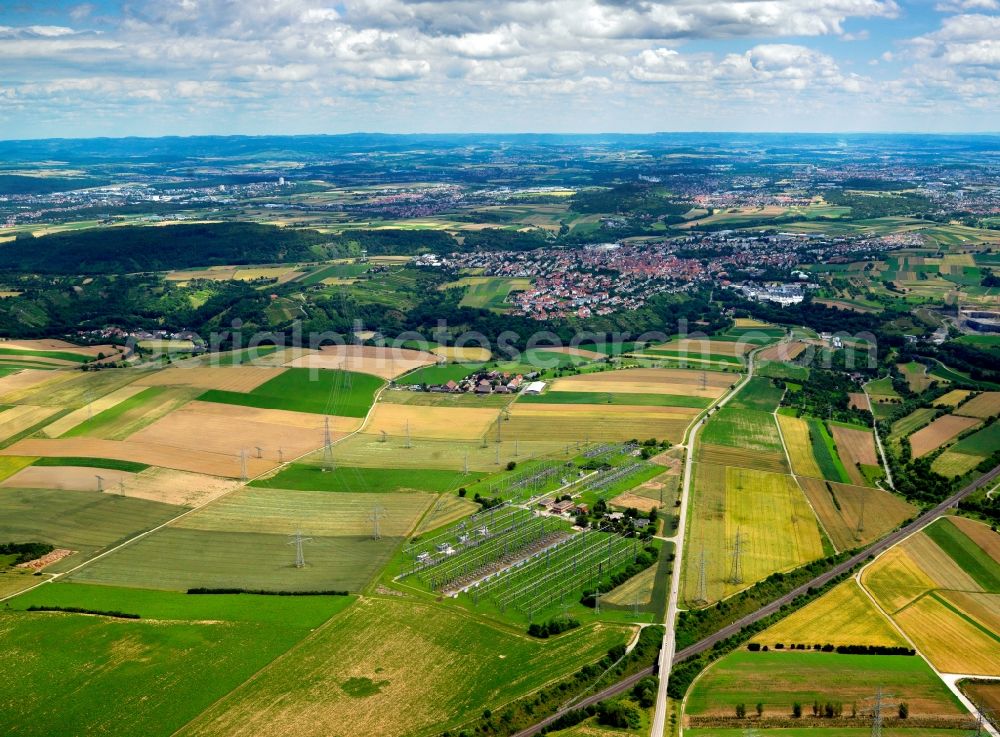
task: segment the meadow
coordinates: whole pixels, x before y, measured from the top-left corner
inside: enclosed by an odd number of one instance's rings
[[[269,409],[278,409],[353,417],[364,417],[373,403],[375,394],[384,385],[381,379],[371,375],[332,369],[324,370],[301,368],[288,369],[249,392],[210,390],[200,395],[198,400]]]
[[[726,406],[733,409],[751,410],[770,413],[776,410],[783,394],[783,389],[768,378],[754,375],[739,392]]]
[[[446,384],[449,380],[457,382],[474,373],[482,365],[471,364],[451,363],[442,365],[424,366],[397,378],[395,383],[406,386],[423,384],[430,385]]]
[[[627,629],[610,625],[594,624],[545,641],[493,627],[450,608],[391,598],[364,598],[283,658],[213,706],[178,733],[186,737],[232,734],[241,730],[278,735],[379,735],[386,737],[435,735],[488,708],[498,713],[503,705],[600,658],[613,645],[624,642]]]
[[[768,452],[782,452],[782,445],[774,417],[769,413],[751,410],[740,410],[727,406],[716,411],[705,425],[701,434],[702,442],[718,445],[724,445]]]
[[[47,489],[6,489],[0,489],[0,540],[40,541],[78,552],[47,569],[51,571],[66,570],[101,551],[169,520],[184,511],[181,507],[93,491],[70,491]]]
[[[13,600],[13,610],[0,613],[0,654],[6,663],[18,662],[18,668],[4,668],[0,674],[0,732],[29,736],[61,734],[169,735],[309,634],[311,630],[352,602],[347,597],[196,597],[53,583]],[[65,613],[20,611],[30,604],[123,610],[143,616],[141,620],[128,620]]]
[[[799,702],[808,710],[816,699],[822,704],[829,700],[841,701],[850,711],[850,703],[857,701],[859,706],[879,688],[890,689],[896,698],[909,704],[911,716],[959,717],[964,714],[961,706],[929,666],[918,656],[885,656],[783,651],[755,652],[737,651],[727,655],[710,668],[694,685],[687,698],[686,713],[692,716],[713,714],[731,716],[737,703],[753,704],[763,701],[766,715],[791,717],[792,702]]]
[[[324,470],[322,463],[314,464],[296,463],[282,469],[275,475],[251,482],[251,486],[267,488],[314,491],[345,492],[390,492],[402,490],[413,490],[431,492],[452,491],[460,486],[475,482],[483,475],[473,472],[468,475],[451,470],[423,469],[370,468],[351,466],[337,466],[331,471]]]
[[[507,310],[510,306],[506,301],[510,293],[514,291],[525,291],[530,289],[532,285],[530,279],[519,278],[487,277],[474,276],[463,278],[456,282],[446,284],[442,288],[458,287],[466,289],[459,305],[463,307],[483,308],[501,312]]]
[[[261,489],[249,487],[203,507],[175,523],[129,545],[73,574],[74,581],[179,591],[194,587],[232,587],[273,590],[360,590],[375,577],[435,498],[427,494],[390,493],[368,494]],[[312,540],[305,544],[306,567],[295,568],[295,549],[289,544],[298,529]],[[381,538],[374,541],[371,515],[379,507]]]

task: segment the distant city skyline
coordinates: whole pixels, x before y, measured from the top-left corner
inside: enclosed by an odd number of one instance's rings
[[[274,0],[267,2],[192,0],[0,3],[0,138],[385,132],[389,133],[742,131],[867,132],[1000,132],[1000,0],[552,0],[428,0]]]

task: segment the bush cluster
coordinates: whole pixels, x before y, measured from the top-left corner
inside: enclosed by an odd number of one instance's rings
[[[566,617],[558,617],[549,620],[543,623],[532,623],[527,630],[528,634],[532,636],[544,639],[576,628],[580,626],[580,622],[574,618]]]

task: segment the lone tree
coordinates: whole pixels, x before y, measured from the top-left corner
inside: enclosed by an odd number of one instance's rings
[[[758,718],[762,717],[764,710],[764,706],[762,702],[758,702],[756,705],[756,711]]]
[[[802,704],[799,702],[794,702],[792,706],[792,716],[795,718],[801,718],[802,714]]]
[[[746,716],[746,707],[744,703],[739,703],[735,705],[735,709],[736,717],[743,720]]]
[[[909,708],[907,702],[900,702],[898,709],[898,715],[900,719],[907,719],[909,715]]]

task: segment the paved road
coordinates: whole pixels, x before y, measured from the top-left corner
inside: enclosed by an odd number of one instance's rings
[[[700,641],[677,652],[671,662],[675,664],[711,648],[714,644],[739,632],[742,628],[776,612],[783,605],[789,603],[796,597],[806,592],[810,587],[817,588],[849,570],[867,558],[881,553],[932,522],[973,492],[1000,477],[999,465],[958,492],[924,513],[913,522],[872,545],[831,569],[774,601]],[[628,690],[644,677],[654,673],[655,667],[651,666],[577,703],[570,709],[558,712],[535,725],[517,733],[514,737],[531,737],[550,724],[567,711],[583,707],[620,694]]]

